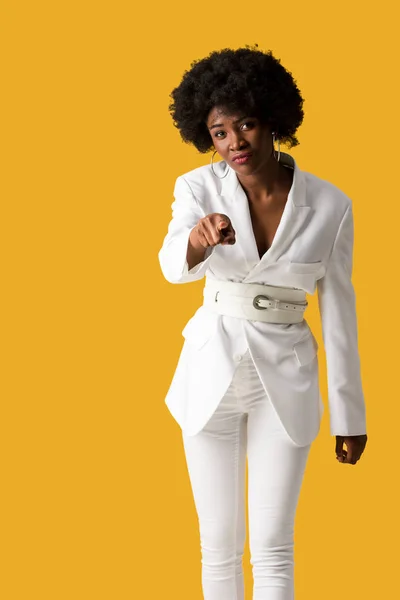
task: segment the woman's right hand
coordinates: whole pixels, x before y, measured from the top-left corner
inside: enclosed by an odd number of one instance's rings
[[[215,246],[219,244],[224,245],[231,245],[236,242],[235,231],[229,218],[227,215],[219,213],[212,213],[201,219],[193,229],[190,235],[190,240],[193,246],[198,248],[201,247],[206,248],[210,246]]]

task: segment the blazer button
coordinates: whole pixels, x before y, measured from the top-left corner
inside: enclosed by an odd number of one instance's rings
[[[238,362],[242,360],[242,355],[238,354],[235,354],[233,357],[236,362]]]

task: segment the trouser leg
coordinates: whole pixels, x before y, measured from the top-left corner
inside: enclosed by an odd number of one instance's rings
[[[301,447],[294,444],[282,426],[276,413],[267,396],[260,392],[260,399],[253,402],[248,417],[248,426],[247,430],[249,519],[249,541],[254,584],[253,593],[253,600],[294,600],[294,523],[297,504],[309,451],[311,445]]]
[[[233,381],[231,386],[208,423],[197,435],[188,437],[183,434],[183,438],[186,460],[198,518],[199,526],[202,563],[202,587],[205,600],[244,600],[243,568],[242,563],[246,533],[245,514],[246,423],[248,417],[237,410],[237,402]]]

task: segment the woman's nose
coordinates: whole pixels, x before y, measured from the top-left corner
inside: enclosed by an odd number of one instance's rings
[[[234,150],[236,150],[247,144],[246,143],[245,140],[239,135],[232,135],[231,140],[231,148]]]

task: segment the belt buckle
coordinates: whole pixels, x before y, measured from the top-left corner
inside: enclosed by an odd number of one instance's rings
[[[276,307],[277,301],[277,300],[270,297],[266,295],[261,294],[257,294],[253,299],[253,305],[256,309],[261,310],[266,310],[271,307],[265,307],[261,306],[260,307],[258,303],[259,299],[265,299],[273,303],[272,307]]]

